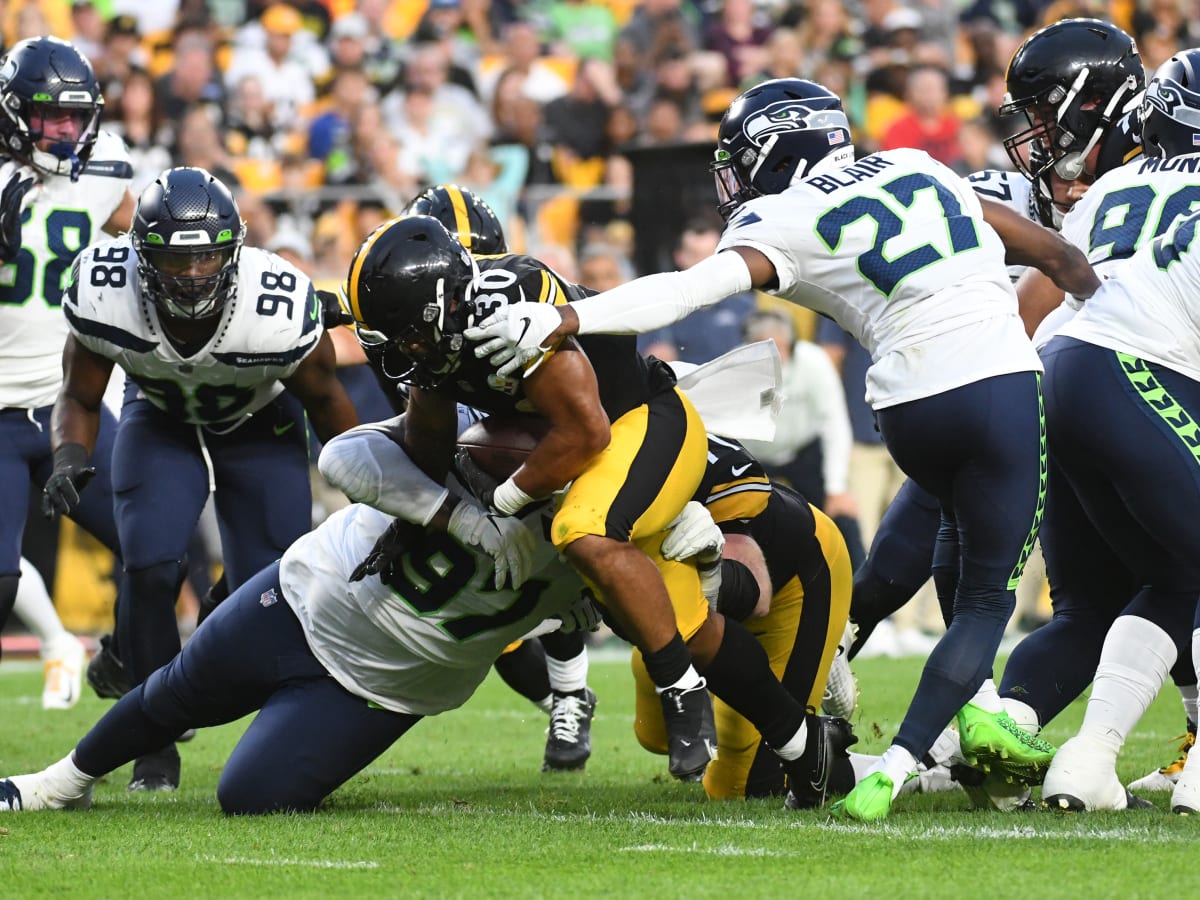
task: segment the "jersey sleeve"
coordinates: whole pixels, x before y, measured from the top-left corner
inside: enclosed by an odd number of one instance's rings
[[[127,238],[118,238],[85,248],[75,259],[70,270],[69,283],[63,294],[62,308],[69,327],[78,341],[96,354],[112,359],[122,350],[145,352],[152,350],[157,344],[134,332],[124,313],[136,308],[133,288],[136,272],[135,256]]]
[[[767,474],[757,459],[738,442],[709,435],[708,464],[700,486],[695,495],[695,499],[705,504],[714,520],[724,531],[741,531],[738,521],[752,519],[765,509],[770,496],[771,487]]]
[[[772,292],[786,293],[801,280],[800,255],[790,244],[789,238],[795,235],[786,235],[779,225],[782,216],[800,217],[803,211],[795,208],[788,211],[779,209],[780,194],[757,198],[742,206],[727,226],[717,247],[717,252],[742,246],[757,250],[767,257],[774,267],[779,284]]]
[[[133,167],[127,147],[121,138],[109,132],[101,130],[98,135],[91,155],[82,177],[87,179],[87,197],[94,221],[98,227],[103,227],[121,205],[132,183]]]
[[[310,279],[280,256],[255,248],[244,248],[239,265],[239,294],[236,302],[243,307],[238,318],[239,335],[231,335],[231,350],[214,350],[213,356],[222,362],[241,367],[262,366],[271,369],[279,380],[289,378],[304,360],[317,346],[324,331],[319,300]]]

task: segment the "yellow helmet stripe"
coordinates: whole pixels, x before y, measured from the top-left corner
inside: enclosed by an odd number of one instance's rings
[[[451,202],[455,218],[457,236],[460,242],[468,251],[472,251],[472,238],[468,212],[465,199],[460,189],[455,186],[447,186],[446,190]]]
[[[365,323],[361,310],[358,293],[358,286],[361,270],[373,244],[396,222],[403,217],[397,217],[376,228],[367,238],[359,249],[352,266],[347,285],[346,295],[350,305],[350,312],[358,323]]]

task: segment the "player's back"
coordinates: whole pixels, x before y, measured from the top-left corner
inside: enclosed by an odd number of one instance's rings
[[[878,152],[843,168],[808,179],[782,193],[753,199],[738,210],[723,236],[720,249],[743,245],[759,250],[773,263],[779,280],[778,295],[834,318],[870,351],[875,363],[868,375],[868,398],[876,409],[941,392],[991,375],[1041,368],[1031,350],[1025,353],[1016,299],[1006,271],[1004,246],[995,231],[984,221],[980,201],[966,181],[921,151],[907,149]]]
[[[1108,172],[1094,183],[1066,217],[1062,230],[1063,236],[1086,253],[1090,262],[1102,273],[1109,271],[1112,264],[1130,258],[1142,244],[1166,233],[1174,220],[1200,206],[1200,153],[1168,158],[1142,157]]]

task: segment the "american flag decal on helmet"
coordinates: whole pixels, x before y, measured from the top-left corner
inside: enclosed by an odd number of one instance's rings
[[[840,144],[845,141],[845,134],[839,130],[837,131],[831,131],[827,133],[828,142],[832,146]]]
[[[265,608],[274,605],[278,599],[277,593],[273,587],[260,595],[260,605]]]

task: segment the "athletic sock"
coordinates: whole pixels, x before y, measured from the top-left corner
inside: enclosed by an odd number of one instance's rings
[[[546,658],[547,675],[552,690],[559,693],[567,693],[586,689],[589,666],[586,646],[580,654],[569,660],[558,660],[548,654]]]

